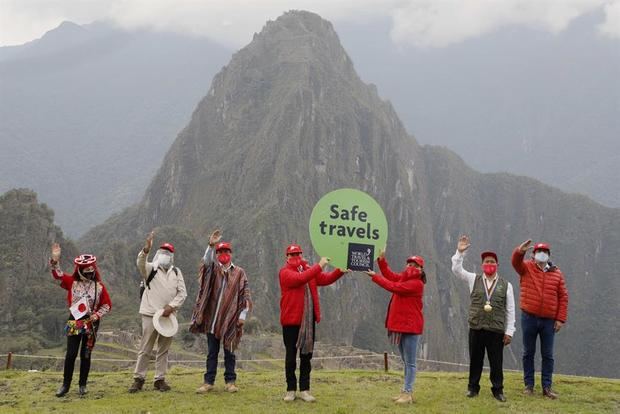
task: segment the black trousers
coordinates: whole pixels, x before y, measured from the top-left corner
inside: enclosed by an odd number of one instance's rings
[[[206,372],[204,376],[204,382],[213,385],[215,381],[217,372],[218,362],[218,358],[221,341],[216,338],[214,334],[207,334],[208,344],[208,352],[206,366]],[[224,357],[225,371],[224,375],[225,383],[235,383],[236,379],[236,374],[235,370],[236,362],[236,357],[234,353],[224,348]]]
[[[470,365],[468,389],[475,392],[479,392],[480,388],[479,384],[482,372],[485,353],[485,349],[488,355],[490,369],[490,378],[492,385],[491,391],[495,394],[503,392],[503,350],[504,346],[503,341],[504,334],[485,330],[477,330],[469,329],[469,343]]]
[[[300,325],[294,326],[283,326],[282,328],[284,345],[286,350],[285,363],[285,370],[287,386],[287,391],[297,391],[296,365],[296,361],[298,349],[296,345],[299,333]],[[311,365],[312,353],[304,354],[300,353],[300,368],[299,391],[308,391],[310,388],[310,374],[312,369]],[[313,330],[313,343],[315,338],[315,334],[316,323]]]
[[[90,354],[87,347],[87,335],[75,335],[67,336],[67,347],[64,365],[64,374],[63,383],[69,386],[71,383],[76,359],[79,351],[80,353],[80,368],[79,385],[83,386],[87,384],[88,376],[91,364]]]

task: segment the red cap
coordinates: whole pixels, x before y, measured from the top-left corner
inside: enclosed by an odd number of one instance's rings
[[[288,254],[299,253],[303,253],[301,246],[300,246],[296,244],[292,244],[287,247],[286,252],[287,256]]]
[[[221,242],[217,244],[216,245],[215,250],[217,254],[218,251],[226,249],[231,251],[232,253],[232,248],[230,243],[228,242]]]
[[[423,257],[419,256],[410,256],[407,260],[406,262],[409,263],[415,263],[419,265],[419,266],[423,268],[425,263]]]
[[[493,257],[497,263],[498,261],[498,257],[496,253],[492,251],[485,251],[481,253],[481,259],[483,262],[485,258],[488,257]]]
[[[89,254],[84,254],[80,255],[74,259],[74,264],[80,268],[83,268],[96,265],[97,260],[96,256]]]
[[[547,243],[536,243],[533,250],[535,252],[538,250],[545,250],[548,252],[550,252],[550,245]]]
[[[160,249],[167,250],[172,253],[174,253],[174,246],[172,244],[168,243],[165,243],[160,246]]]

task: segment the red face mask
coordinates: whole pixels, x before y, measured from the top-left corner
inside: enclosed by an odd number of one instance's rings
[[[287,259],[287,263],[297,268],[303,264],[303,260],[301,256],[292,256]]]
[[[405,269],[405,271],[407,278],[419,278],[421,274],[421,273],[420,269],[419,269],[414,266],[407,266]]]
[[[482,265],[482,269],[485,275],[489,276],[493,276],[497,271],[497,264],[493,263],[485,263],[483,264]]]
[[[217,255],[218,260],[221,264],[225,266],[229,264],[231,260],[231,256],[230,253],[228,253],[224,252],[226,253],[221,253]]]

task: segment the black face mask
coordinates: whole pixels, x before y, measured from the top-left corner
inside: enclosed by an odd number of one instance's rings
[[[90,280],[94,280],[95,278],[95,272],[80,272],[83,277]]]

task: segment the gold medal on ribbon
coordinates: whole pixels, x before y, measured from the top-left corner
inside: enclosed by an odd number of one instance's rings
[[[490,304],[490,301],[486,301],[486,304],[484,306],[484,311],[487,312],[491,312],[493,308]]]

